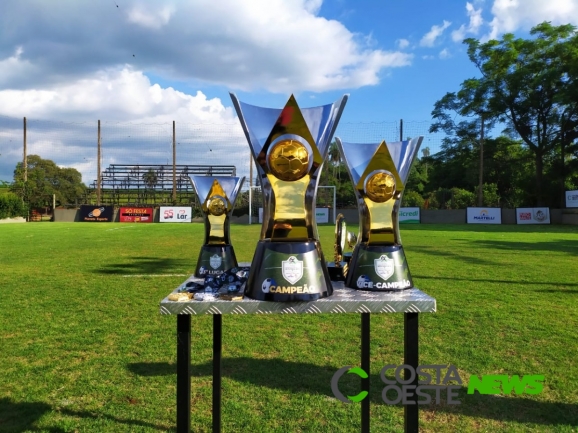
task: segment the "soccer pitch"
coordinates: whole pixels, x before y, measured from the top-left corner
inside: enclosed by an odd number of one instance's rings
[[[176,414],[175,317],[159,315],[159,302],[193,272],[203,237],[203,224],[31,223],[0,225],[0,432],[123,432],[174,431]],[[464,383],[458,394],[461,405],[433,404],[420,406],[420,430],[426,432],[485,431],[512,432],[539,431],[573,432],[578,424],[578,348],[576,330],[578,319],[578,226],[402,225],[401,235],[415,286],[437,299],[438,313],[420,315],[420,364],[455,365]],[[346,404],[334,398],[329,384],[334,373],[344,365],[360,366],[360,316],[356,315],[223,316],[223,432],[352,432],[360,429],[360,403]],[[380,370],[386,364],[403,364],[403,314],[373,314],[371,318],[371,428],[377,432],[403,432],[403,406],[383,403]],[[192,318],[192,432],[211,431],[212,322],[210,316]],[[536,395],[493,395],[467,394],[469,377],[489,375],[545,375],[543,391]],[[238,260],[251,261],[261,226],[231,225],[231,235]],[[325,259],[332,260],[334,226],[321,226],[320,233]],[[342,388],[354,396],[360,389],[358,377],[344,378]]]

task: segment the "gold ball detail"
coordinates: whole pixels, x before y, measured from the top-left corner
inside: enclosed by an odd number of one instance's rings
[[[209,200],[208,206],[208,210],[210,214],[215,216],[219,216],[223,215],[226,211],[226,205],[223,199],[219,197],[214,197]]]
[[[392,198],[395,193],[395,180],[394,176],[388,173],[379,172],[372,175],[366,183],[365,190],[368,197],[375,202],[382,203],[387,201]]]
[[[295,181],[301,179],[307,174],[309,167],[309,160],[310,156],[306,147],[297,141],[293,140],[282,140],[274,145],[268,157],[268,164],[272,174],[279,179],[285,181]]]

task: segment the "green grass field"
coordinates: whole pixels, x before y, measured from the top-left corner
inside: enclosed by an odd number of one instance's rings
[[[159,302],[193,272],[202,237],[202,224],[150,224],[31,223],[0,225],[0,432],[150,432],[175,430],[176,350],[176,317],[159,315]],[[403,225],[402,236],[415,285],[437,299],[438,313],[420,315],[420,364],[455,364],[466,385],[471,375],[497,374],[518,375],[544,374],[544,391],[537,395],[467,395],[465,386],[460,392],[461,406],[436,405],[420,406],[421,432],[483,432],[578,431],[578,226],[493,226]],[[360,404],[345,404],[332,397],[330,381],[336,370],[346,365],[359,366],[360,315],[247,316],[223,316],[223,432],[354,432],[360,429]],[[386,364],[403,364],[403,314],[371,315],[372,383],[372,432],[403,432],[403,407],[383,404],[379,371]],[[210,316],[193,317],[192,362],[192,432],[208,432],[211,428],[211,386],[212,324]],[[238,260],[250,262],[261,226],[236,226],[231,229]],[[320,227],[326,258],[332,254],[333,226]],[[358,393],[360,384],[354,380],[344,384]]]

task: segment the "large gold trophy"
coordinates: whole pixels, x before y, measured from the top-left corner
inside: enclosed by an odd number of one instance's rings
[[[200,201],[204,216],[205,234],[205,240],[198,257],[195,276],[201,278],[213,275],[218,275],[238,266],[233,247],[231,244],[229,226],[236,199],[245,178],[218,176],[191,176],[191,182]]]
[[[359,235],[348,268],[345,283],[347,287],[365,290],[381,291],[400,290],[414,287],[402,245],[399,230],[398,213],[402,196],[412,163],[417,154],[423,138],[419,137],[411,140],[391,143],[347,143],[335,138],[346,165],[353,184],[358,203],[359,213]]]
[[[347,94],[333,104],[312,108],[300,109],[292,95],[283,109],[272,109],[254,106],[240,102],[235,95],[230,94],[252,152],[260,178],[263,196],[263,224],[261,234],[252,263],[245,293],[250,298],[271,301],[309,301],[332,295],[332,287],[319,241],[315,216],[316,193],[322,165],[328,152],[329,145],[346,102]]]

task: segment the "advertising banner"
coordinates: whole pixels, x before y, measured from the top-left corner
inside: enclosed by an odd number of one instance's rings
[[[471,207],[467,207],[467,224],[501,224],[501,208],[491,208]]]
[[[420,207],[400,207],[398,214],[398,219],[399,223],[413,223],[420,224]]]
[[[114,206],[102,206],[84,205],[80,205],[80,212],[79,221],[84,222],[111,222],[113,219]]]
[[[119,222],[130,222],[149,223],[153,223],[153,208],[147,207],[121,207],[119,211]]]
[[[161,206],[159,214],[159,222],[163,222],[190,223],[192,220],[192,207],[166,206]]]
[[[327,208],[316,208],[315,213],[316,211],[316,222],[319,223],[329,223],[329,209]]]
[[[316,219],[317,223],[329,223],[329,209],[325,208],[316,208]],[[263,224],[263,208],[259,208],[259,223]]]
[[[549,208],[545,207],[539,207],[534,208],[516,208],[516,218],[517,224],[550,224],[550,219]]]
[[[572,191],[566,191],[566,207],[569,208],[574,208],[578,207],[578,190],[574,190]]]

